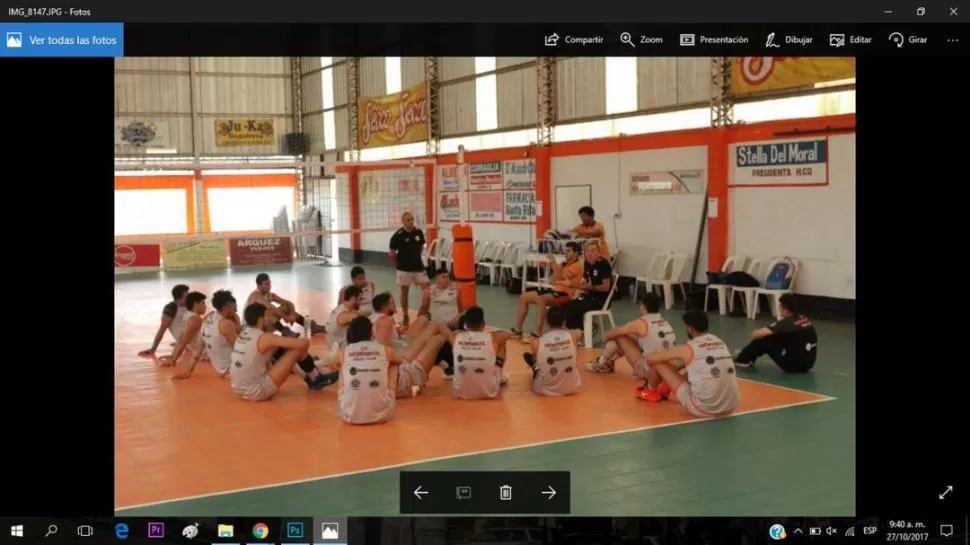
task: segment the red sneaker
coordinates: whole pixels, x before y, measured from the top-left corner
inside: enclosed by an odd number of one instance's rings
[[[656,392],[660,394],[665,400],[670,396],[671,392],[671,388],[667,383],[663,382],[656,388]]]
[[[637,387],[637,397],[644,400],[652,402],[659,402],[664,400],[664,397],[656,390],[650,390],[645,387]]]

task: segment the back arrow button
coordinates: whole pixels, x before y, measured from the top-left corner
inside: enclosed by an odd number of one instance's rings
[[[428,490],[427,492],[422,490],[422,485],[419,485],[413,492],[417,499],[419,500],[423,499],[423,496],[429,494]]]

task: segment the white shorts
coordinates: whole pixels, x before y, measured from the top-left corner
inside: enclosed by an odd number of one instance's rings
[[[396,279],[398,286],[405,287],[413,284],[426,285],[430,283],[426,271],[417,272],[397,271],[396,274]]]
[[[727,415],[733,411],[733,407],[731,410],[717,412],[709,410],[697,402],[696,398],[692,391],[690,383],[684,381],[678,388],[676,392],[677,399],[691,415],[700,418],[713,418]]]
[[[266,373],[261,378],[251,385],[245,388],[240,389],[236,389],[236,393],[243,399],[249,401],[259,401],[268,400],[275,396],[278,391],[278,388]]]
[[[398,376],[396,390],[397,397],[410,397],[415,394],[414,389],[416,386],[418,394],[423,389],[427,382],[427,375],[422,367],[418,363],[413,362],[405,364],[401,364],[398,368]]]

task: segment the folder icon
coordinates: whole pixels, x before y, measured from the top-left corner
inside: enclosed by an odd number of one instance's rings
[[[234,526],[226,524],[219,524],[217,529],[218,537],[223,538],[230,538],[234,536]]]

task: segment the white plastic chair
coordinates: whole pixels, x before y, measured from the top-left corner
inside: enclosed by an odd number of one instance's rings
[[[780,289],[756,288],[754,292],[754,302],[749,308],[749,319],[755,319],[760,311],[760,300],[762,295],[767,296],[771,304],[771,310],[775,319],[781,319],[780,297],[785,294],[793,292],[797,274],[800,267],[800,260],[790,257],[784,257],[773,260],[767,269],[766,277],[775,266],[786,261],[791,264],[788,288],[784,289]]]
[[[602,332],[607,330],[604,327],[604,319],[609,323],[610,329],[615,328],[615,322],[610,308],[612,300],[616,292],[619,275],[615,271],[611,277],[611,288],[601,310],[589,311],[584,314],[583,323],[584,346],[591,349],[593,345],[593,322],[594,318],[599,319],[599,330]]]
[[[663,278],[655,279],[652,283],[655,288],[659,288],[662,292],[666,309],[669,310],[673,307],[674,301],[673,286],[679,286],[685,301],[687,297],[682,277],[690,257],[684,254],[673,253],[668,256],[668,265],[665,269]]]
[[[484,252],[481,258],[477,263],[477,267],[481,275],[487,276],[491,285],[497,284],[499,280],[497,270],[500,265],[498,262],[503,260],[507,252],[509,247],[508,243],[502,242],[497,242],[490,245],[488,251]],[[487,259],[490,261],[485,261]]]
[[[743,308],[746,316],[750,316],[750,310],[753,305],[756,291],[763,285],[772,260],[771,258],[755,257],[747,267],[746,272],[758,282],[760,286],[752,287],[732,287],[730,308],[733,312],[735,298],[740,295]]]
[[[502,282],[509,278],[520,278],[519,274],[524,262],[526,249],[524,244],[518,243],[514,243],[510,247],[506,254],[506,258],[501,265],[501,272]]]
[[[440,270],[446,259],[446,256],[450,253],[451,241],[450,239],[442,238],[437,246],[436,252],[434,254],[432,259],[434,263],[435,270]]]
[[[725,315],[729,312],[728,305],[728,301],[730,301],[731,310],[733,310],[733,297],[730,297],[733,286],[726,284],[709,284],[705,291],[704,311],[708,311],[710,292],[716,290],[720,315]],[[747,262],[747,257],[735,255],[728,257],[719,272],[728,273],[743,271]]]
[[[431,241],[431,243],[427,246],[422,254],[422,260],[426,268],[432,261],[434,261],[444,239],[441,236]]]
[[[656,252],[646,268],[645,275],[636,277],[634,289],[635,294],[639,294],[639,285],[643,282],[645,292],[653,291],[653,284],[655,280],[662,278],[668,262],[669,252]]]

